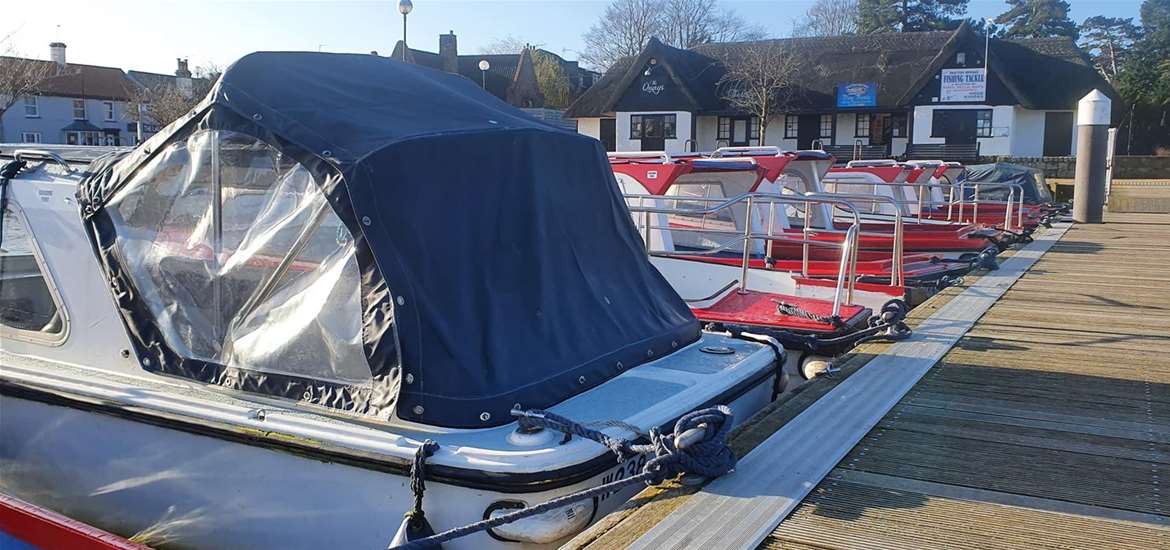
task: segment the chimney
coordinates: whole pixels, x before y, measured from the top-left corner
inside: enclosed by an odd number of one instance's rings
[[[439,54],[442,64],[442,69],[447,72],[454,73],[458,73],[458,64],[457,39],[452,29],[448,34],[441,34],[439,38]]]
[[[50,59],[57,64],[59,68],[64,68],[66,64],[66,44],[59,42],[53,42],[49,44],[50,50]]]
[[[192,74],[188,68],[188,59],[177,58],[177,68],[175,72],[175,83],[176,87],[183,96],[190,98],[193,94],[193,89]]]

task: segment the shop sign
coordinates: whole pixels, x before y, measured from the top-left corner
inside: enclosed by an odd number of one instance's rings
[[[941,77],[940,102],[958,102],[979,103],[985,101],[986,95],[985,68],[966,68],[964,69],[942,69]]]
[[[876,83],[850,83],[837,86],[837,107],[872,107],[876,106]]]
[[[643,80],[641,88],[643,94],[658,96],[665,90],[665,86],[654,79]]]

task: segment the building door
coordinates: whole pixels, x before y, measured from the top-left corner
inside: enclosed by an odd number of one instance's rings
[[[664,119],[664,115],[645,115],[642,117],[643,129],[643,133],[641,139],[641,151],[663,151],[666,149],[665,144]]]
[[[1043,151],[1043,156],[1071,156],[1071,150],[1073,126],[1073,112],[1047,112],[1045,116]]]
[[[935,110],[933,114],[932,129],[932,137],[943,138],[948,145],[968,145],[976,143],[977,132],[976,123],[978,110]]]
[[[731,129],[729,145],[735,147],[742,147],[751,145],[751,119],[747,117],[731,118]]]
[[[616,151],[616,119],[610,118],[604,118],[600,120],[600,140],[607,152],[612,152]]]
[[[812,148],[814,141],[820,138],[821,131],[820,126],[820,115],[816,114],[802,115],[798,116],[797,139],[797,148],[803,150]]]

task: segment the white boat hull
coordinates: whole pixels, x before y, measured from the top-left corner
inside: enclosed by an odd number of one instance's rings
[[[384,548],[392,539],[412,501],[409,479],[402,475],[204,435],[92,411],[0,395],[0,491],[155,547],[178,548],[256,549]],[[539,492],[514,494],[451,485],[434,481],[427,483],[425,506],[427,519],[438,531],[482,520],[486,509],[495,502],[510,500],[532,505],[636,473],[639,465],[631,462],[563,487]],[[736,411],[757,411],[771,401],[772,381],[769,377],[730,403]],[[444,545],[448,548],[521,548],[481,533]],[[642,488],[636,485],[597,501],[597,510],[588,523],[606,515]],[[529,548],[555,547],[554,543],[522,545]]]

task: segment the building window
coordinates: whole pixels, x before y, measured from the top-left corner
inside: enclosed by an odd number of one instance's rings
[[[750,129],[750,138],[754,140],[758,140],[760,135],[760,127],[761,125],[758,116],[748,120],[748,122]]]
[[[113,102],[108,101],[103,103],[104,108],[105,112],[105,121],[115,121],[115,107]]]
[[[73,118],[76,120],[85,120],[86,118],[85,101],[82,99],[74,99],[72,103],[73,111]]]
[[[676,115],[671,114],[663,117],[664,138],[669,139],[675,139],[677,135],[676,130]]]
[[[666,115],[631,115],[630,120],[630,139],[654,139],[658,138],[667,139],[675,139],[677,134],[676,127],[676,115],[672,114]]]
[[[823,139],[831,139],[833,134],[833,121],[834,115],[830,114],[823,114],[820,116],[819,131],[819,137]]]
[[[976,112],[976,137],[993,137],[992,118],[993,110],[980,110]]]
[[[717,140],[729,140],[730,138],[731,119],[728,117],[718,117]]]
[[[2,222],[5,234],[4,248],[0,249],[0,281],[7,283],[0,286],[0,339],[11,337],[24,338],[51,344],[60,343],[65,334],[65,320],[59,310],[58,299],[42,272],[35,245],[22,213],[12,203],[5,205]]]
[[[866,113],[857,113],[855,120],[855,137],[870,137],[871,131],[870,114]]]
[[[906,113],[895,113],[891,115],[891,137],[908,137],[907,128],[908,118]]]
[[[21,141],[24,143],[41,143],[42,141],[40,132],[21,132]]]
[[[784,132],[784,137],[787,139],[796,139],[798,136],[798,132],[799,118],[795,115],[785,115]]]
[[[66,135],[66,144],[71,145],[102,145],[104,142],[100,132],[86,131],[69,131],[65,133]]]
[[[34,118],[39,117],[39,105],[37,96],[25,96],[24,101],[25,117],[30,118]]]

